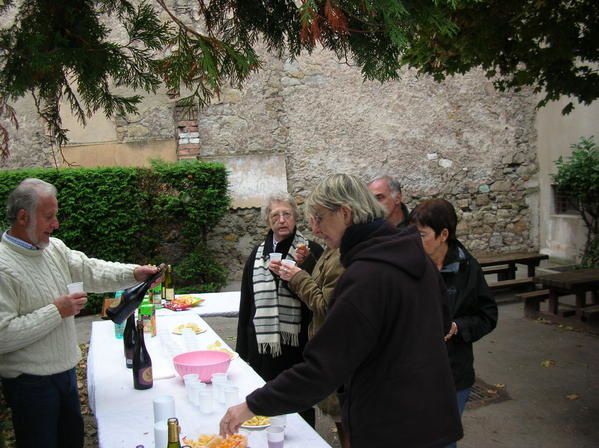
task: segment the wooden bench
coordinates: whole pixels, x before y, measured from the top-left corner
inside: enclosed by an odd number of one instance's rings
[[[545,301],[549,296],[549,289],[543,289],[541,290],[536,290],[528,292],[517,294],[516,297],[524,302],[524,312],[526,317],[538,317],[540,310],[540,302]]]
[[[508,279],[511,272],[510,265],[499,265],[497,266],[488,266],[482,267],[483,274],[490,275],[497,274],[497,280],[503,280]]]
[[[587,321],[588,322],[598,322],[599,320],[599,305],[591,305],[593,306],[588,306],[584,308],[583,308],[582,312],[583,320]]]
[[[501,280],[496,282],[492,282],[488,284],[489,288],[493,291],[510,288],[515,289],[521,288],[532,289],[534,286],[534,279],[530,277],[521,278],[505,280]]]

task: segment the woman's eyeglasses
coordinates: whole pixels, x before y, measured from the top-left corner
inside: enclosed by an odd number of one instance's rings
[[[271,222],[277,222],[282,217],[285,221],[289,221],[292,217],[292,213],[288,212],[275,212],[277,213],[272,213],[268,216]]]

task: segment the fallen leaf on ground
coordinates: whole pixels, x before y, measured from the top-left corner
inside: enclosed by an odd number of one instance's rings
[[[544,360],[541,364],[541,366],[546,368],[553,367],[556,365],[556,361],[554,360]]]
[[[576,400],[580,398],[580,396],[576,394],[570,394],[565,397],[569,400]]]
[[[499,383],[498,383],[494,385],[496,388],[501,389],[505,388],[505,384]]]

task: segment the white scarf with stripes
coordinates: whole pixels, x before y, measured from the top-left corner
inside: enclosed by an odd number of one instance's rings
[[[280,280],[278,289],[272,273],[268,268],[269,256],[264,256],[264,241],[257,250],[253,268],[253,289],[256,312],[253,320],[257,341],[259,353],[263,354],[270,353],[273,358],[281,355],[281,344],[299,347],[299,335],[301,324],[301,303],[283,284]],[[298,244],[302,243],[308,246],[308,240],[297,231],[288,253],[285,258],[292,260]]]

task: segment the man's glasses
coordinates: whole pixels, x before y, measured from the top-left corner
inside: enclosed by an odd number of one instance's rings
[[[268,216],[271,222],[277,222],[282,217],[285,221],[289,221],[292,217],[292,213],[288,212],[275,212],[277,213],[272,213]]]

